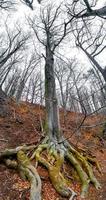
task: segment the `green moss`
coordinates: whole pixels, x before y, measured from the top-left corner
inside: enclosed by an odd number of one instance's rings
[[[19,150],[17,154],[17,158],[19,162],[19,164],[20,164],[24,167],[28,167],[26,166],[30,165],[30,162],[28,158],[22,150],[20,150],[20,152]]]
[[[68,183],[66,179],[64,177],[60,171],[61,171],[61,167],[64,161],[64,156],[60,154],[60,155],[55,152],[55,156],[54,154],[56,160],[55,163],[55,165],[53,165],[49,166],[49,170],[48,168],[50,178],[52,183],[54,187],[58,193],[65,197],[69,197],[70,196],[70,192],[68,188]]]
[[[47,118],[43,123],[43,129],[45,133],[48,133],[49,129],[48,127]]]
[[[58,166],[54,167],[56,166],[51,166],[49,169],[49,173],[50,179],[54,187],[59,194],[65,197],[69,197],[70,195],[70,190],[69,192],[67,181],[63,176],[60,171],[60,168],[56,167]]]
[[[79,182],[80,182],[80,179],[76,170],[74,169],[72,169],[72,175],[73,179]]]

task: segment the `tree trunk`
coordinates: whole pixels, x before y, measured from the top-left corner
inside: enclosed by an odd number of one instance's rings
[[[47,128],[48,134],[51,140],[52,139],[59,140],[60,138],[60,132],[59,117],[58,104],[56,96],[56,90],[54,70],[54,63],[53,52],[47,47],[46,46],[46,51],[45,68],[45,104],[46,108],[47,122]]]
[[[102,68],[92,55],[91,55],[84,49],[83,48],[81,45],[80,47],[87,56],[92,62],[102,75],[106,83],[106,69],[102,69]]]
[[[0,116],[2,117],[6,117],[7,114],[8,116],[9,111],[8,107],[7,100],[8,99],[6,94],[5,93],[0,86]]]
[[[5,101],[7,97],[5,93],[0,86],[0,105]]]
[[[18,104],[20,100],[24,89],[25,83],[23,79],[20,83],[19,87],[16,94],[16,101]]]

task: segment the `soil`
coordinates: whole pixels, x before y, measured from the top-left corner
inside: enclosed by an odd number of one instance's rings
[[[94,171],[96,176],[101,184],[101,189],[97,191],[91,183],[88,194],[85,200],[106,200],[106,142],[102,136],[103,129],[103,125],[97,126],[91,128],[93,125],[102,123],[102,122],[106,121],[106,116],[101,115],[97,114],[87,117],[81,129],[75,132],[75,131],[83,119],[83,115],[79,113],[75,113],[67,111],[64,118],[64,113],[62,109],[60,111],[60,117],[62,132],[65,136],[74,146],[80,150],[85,149],[85,153],[89,154],[90,156],[94,156],[99,161],[101,168],[101,175],[94,166]],[[37,144],[44,137],[44,133],[42,133],[41,128],[41,121],[44,122],[45,116],[45,109],[43,106],[31,104],[30,103],[22,102],[18,105],[15,102],[13,98],[4,104],[2,109],[5,109],[4,115],[1,109],[0,116],[0,151],[6,148],[13,148],[25,144]],[[17,171],[10,169],[6,168],[1,162],[0,165],[0,200],[29,200],[29,194],[30,186],[28,182],[21,179]],[[42,181],[42,200],[64,200],[67,198],[63,198],[57,194],[51,183],[49,179],[48,173],[46,169],[39,165],[38,167],[38,171],[41,177]],[[66,162],[63,167],[64,174],[70,182],[70,187],[78,194],[75,200],[80,200],[80,191],[81,187],[80,182],[73,168],[70,164]]]

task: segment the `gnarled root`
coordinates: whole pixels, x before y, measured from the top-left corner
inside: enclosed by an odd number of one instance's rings
[[[70,153],[68,152],[67,151],[66,156],[69,160],[76,170],[79,176],[82,183],[81,196],[81,197],[85,197],[87,193],[89,185],[90,180],[89,179],[87,175],[84,171],[81,166],[77,160],[73,155],[70,151]]]
[[[70,196],[70,190],[69,190],[65,179],[60,171],[61,169],[61,167],[64,161],[64,155],[60,153],[60,155],[56,155],[56,152],[55,154],[56,160],[54,165],[51,165],[48,170],[49,170],[49,174],[51,181],[57,192],[63,196],[68,197]]]
[[[10,156],[16,155],[18,151],[22,150],[23,151],[25,152],[29,150],[32,150],[38,147],[36,145],[32,145],[28,146],[24,145],[23,146],[19,146],[14,149],[7,149],[0,151],[0,160],[7,157],[8,158]]]
[[[89,185],[89,184],[91,181],[98,190],[100,187],[100,185],[93,173],[92,167],[88,161],[88,159],[85,155],[85,157],[81,154],[67,142],[64,144],[58,145],[57,143],[52,144],[52,143],[48,145],[49,147],[49,151],[47,151],[48,157],[48,159],[46,159],[41,155],[42,153],[42,151],[45,147],[47,150],[47,146],[44,145],[40,146],[36,152],[36,157],[37,161],[41,163],[48,169],[50,178],[53,185],[57,192],[63,196],[68,197],[69,197],[71,193],[68,186],[66,179],[64,177],[61,172],[61,168],[63,164],[64,160],[64,157],[68,158],[68,159],[71,163],[77,172],[82,184],[81,192],[81,196],[82,198],[85,197],[88,191]],[[72,196],[74,193],[74,197],[76,194],[73,192],[75,191],[72,191]],[[83,169],[84,166],[84,171]]]
[[[41,200],[41,180],[34,166],[32,166],[28,158],[21,149],[17,154],[17,159],[20,166],[20,168],[26,177],[27,177],[31,184],[30,196],[30,200]]]
[[[0,160],[3,160],[8,167],[11,167],[18,168],[21,173],[22,178],[26,178],[30,181],[31,185],[30,196],[30,200],[41,200],[41,181],[35,167],[31,164],[31,160],[36,159],[36,166],[40,163],[47,168],[51,182],[58,193],[62,196],[69,198],[69,200],[73,200],[74,198],[77,194],[69,187],[69,183],[64,176],[62,172],[62,168],[64,161],[65,158],[67,158],[73,166],[77,173],[80,179],[82,184],[81,191],[81,197],[85,197],[87,193],[89,187],[89,183],[92,182],[97,189],[101,188],[99,183],[95,177],[90,163],[95,163],[99,170],[100,170],[98,163],[95,160],[81,154],[66,141],[62,143],[61,144],[54,140],[52,141],[47,138],[45,138],[45,139],[37,148],[37,150],[35,145],[29,146],[22,146],[18,147],[15,149],[7,149],[1,152],[0,153]],[[24,154],[30,151],[34,150],[31,157],[31,154],[29,159],[26,154]],[[17,155],[17,159],[16,161],[16,157]]]
[[[69,152],[74,155],[74,159],[75,158],[82,163],[82,167],[83,165],[85,169],[90,180],[90,182],[92,182],[96,188],[96,189],[100,189],[101,188],[100,183],[99,183],[94,175],[93,171],[91,166],[87,160],[87,158],[82,155],[76,150],[67,142],[64,144],[66,145],[68,149],[68,153]],[[74,166],[75,168],[75,165]]]
[[[96,159],[89,156],[86,156],[86,159],[91,163],[95,164],[96,167],[99,173],[103,173],[101,171],[101,168],[98,161]]]
[[[62,174],[61,172],[61,168],[63,164],[64,160],[64,151],[60,149],[59,150],[59,154],[57,151],[52,145],[50,149],[50,145],[48,145],[49,147],[48,156],[48,160],[47,160],[40,155],[43,149],[47,148],[47,144],[43,145],[40,145],[40,146],[37,150],[35,154],[35,156],[38,162],[42,163],[48,170],[50,179],[54,187],[59,194],[64,197],[70,197],[70,200],[74,199],[74,198],[76,195],[76,193],[70,188],[69,187],[66,180]]]

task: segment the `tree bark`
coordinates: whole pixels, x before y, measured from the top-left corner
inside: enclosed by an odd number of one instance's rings
[[[7,97],[5,93],[0,86],[0,104],[5,101]]]
[[[3,91],[1,87],[0,88],[0,116],[2,117],[6,117],[9,113],[10,111],[9,110],[8,103],[7,102],[8,98],[4,91]]]
[[[60,138],[60,132],[59,117],[58,104],[56,96],[56,87],[55,83],[54,66],[54,62],[53,53],[49,47],[47,45],[46,49],[46,53],[45,66],[45,103],[46,107],[47,121],[47,130],[50,137],[50,139],[54,139],[59,140]]]
[[[98,70],[99,70],[103,77],[106,83],[106,69],[102,69],[102,68],[92,55],[91,55],[84,49],[83,48],[81,45],[80,47],[87,56],[92,62]]]

